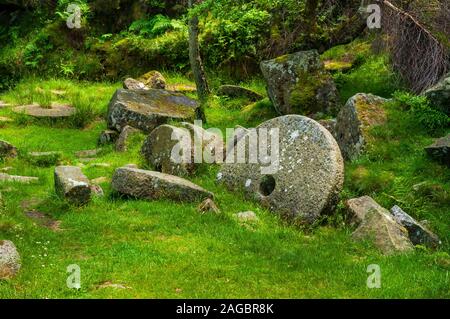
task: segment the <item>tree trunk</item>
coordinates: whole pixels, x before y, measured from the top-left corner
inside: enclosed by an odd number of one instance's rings
[[[205,121],[205,117],[203,108],[208,96],[210,92],[207,81],[206,75],[203,66],[200,54],[199,42],[198,39],[199,29],[198,25],[199,21],[198,16],[192,16],[189,21],[189,53],[190,63],[197,89],[197,92],[201,105],[198,112],[197,117]],[[189,0],[189,8],[193,8],[193,0]]]

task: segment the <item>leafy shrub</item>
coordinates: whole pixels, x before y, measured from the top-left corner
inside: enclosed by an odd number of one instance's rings
[[[413,95],[407,92],[398,91],[394,93],[394,99],[401,107],[409,112],[413,116],[414,120],[421,124],[425,129],[431,133],[435,133],[439,130],[450,126],[450,117],[444,113],[433,108],[428,100],[425,96],[419,96]]]
[[[171,19],[163,15],[159,14],[149,19],[143,19],[134,21],[129,28],[129,31],[142,36],[152,38],[163,34],[168,31],[175,30],[186,30],[186,25],[179,20]]]

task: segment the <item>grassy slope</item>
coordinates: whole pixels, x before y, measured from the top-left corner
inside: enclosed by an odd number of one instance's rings
[[[285,224],[274,215],[237,194],[226,191],[214,182],[218,167],[211,166],[192,180],[215,193],[223,215],[199,215],[194,204],[182,205],[164,201],[152,202],[125,200],[112,196],[109,184],[102,184],[107,195],[82,208],[69,207],[55,197],[53,186],[53,168],[33,167],[21,158],[2,163],[0,167],[12,166],[11,174],[40,176],[39,183],[32,185],[0,184],[5,204],[0,210],[0,239],[13,239],[22,256],[22,270],[14,280],[0,282],[0,298],[85,298],[112,297],[233,298],[282,297],[286,298],[351,297],[403,298],[410,297],[450,297],[449,212],[448,196],[450,175],[449,170],[429,161],[422,150],[433,139],[418,129],[399,111],[389,106],[389,124],[373,131],[374,139],[366,155],[356,162],[347,165],[345,189],[342,198],[368,194],[387,207],[397,202],[418,219],[428,219],[443,241],[443,247],[436,252],[419,249],[408,255],[385,257],[367,243],[353,242],[350,237],[351,230],[341,222],[342,204],[334,221],[313,231],[299,230]],[[65,163],[77,164],[74,151],[95,148],[98,134],[106,126],[104,121],[95,121],[83,130],[68,128],[62,122],[55,128],[18,117],[15,122],[0,129],[0,138],[15,144],[24,152],[34,150],[63,150]],[[66,100],[70,102],[79,94],[96,108],[96,113],[105,113],[108,101],[117,84],[81,84],[58,80],[48,81],[28,80],[12,92],[0,95],[0,99],[15,103],[26,100],[37,86],[46,89],[64,89],[68,91]],[[208,126],[224,128],[236,125],[253,126],[275,115],[266,101],[240,111],[244,101],[215,98],[207,112]],[[139,142],[124,154],[118,154],[107,148],[97,161],[110,163],[111,167],[97,167],[87,164],[82,168],[89,178],[111,177],[115,168],[128,163],[143,164],[139,156]],[[44,201],[36,208],[61,221],[62,232],[54,232],[38,225],[26,217],[20,205],[23,199],[39,198]],[[66,266],[77,263],[81,268],[82,288],[78,291],[66,288]],[[382,289],[366,288],[367,268],[369,264],[380,264],[382,273]],[[244,227],[231,218],[233,213],[254,209],[261,221],[256,226]],[[419,194],[412,192],[412,185],[426,180],[433,185],[428,192]],[[131,289],[96,288],[100,283],[109,282],[126,285]],[[248,86],[261,91],[261,81],[256,81]],[[0,110],[0,116],[12,116],[8,110]]]

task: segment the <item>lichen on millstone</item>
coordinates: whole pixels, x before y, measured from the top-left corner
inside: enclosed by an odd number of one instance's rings
[[[262,62],[260,67],[268,86],[268,94],[276,109],[281,115],[290,114],[296,114],[311,115],[319,113],[333,114],[337,113],[339,102],[338,93],[336,87],[330,74],[326,71],[318,53],[315,49],[310,51],[303,51],[279,57],[275,59]]]
[[[298,115],[288,115],[267,121],[241,138],[232,152],[227,152],[227,157],[217,177],[218,181],[223,183],[231,190],[242,192],[249,198],[260,202],[271,210],[298,224],[312,224],[320,219],[324,215],[333,213],[343,185],[344,173],[343,160],[338,146],[332,135],[322,126],[312,119]],[[250,150],[248,140],[251,135],[257,135],[261,133],[261,129],[267,129],[267,133],[271,134],[270,129],[279,129],[279,147],[277,151],[271,140],[267,139],[268,156],[272,158],[273,172],[268,171],[270,160],[263,154],[258,154],[258,162],[254,163],[248,155],[246,155],[244,163],[231,162],[229,154],[249,154]],[[263,172],[261,168],[267,169]],[[265,139],[261,138],[260,142]]]
[[[436,108],[436,109],[445,113],[450,117],[450,72],[440,81],[434,86],[424,92],[424,94],[428,99],[431,103],[432,107]]]
[[[354,160],[362,153],[370,137],[368,130],[375,126],[384,124],[386,121],[386,114],[383,106],[387,101],[386,99],[370,94],[359,93],[349,99],[345,105],[341,109],[336,120],[334,135],[338,143],[345,160]]]
[[[153,89],[136,91],[120,89],[116,91],[109,104],[107,119],[109,129],[121,132],[124,127],[129,125],[146,133],[150,133],[155,128],[160,125],[165,124],[169,119],[184,120],[194,118],[196,109],[198,108],[198,103],[194,100],[187,97],[181,94],[171,92],[164,90]]]
[[[207,198],[211,198],[215,197],[212,193],[189,181],[180,177],[153,171],[152,171],[124,167],[116,169],[112,179],[112,189],[121,194],[148,200],[154,200],[167,199],[182,202],[190,202],[201,201]]]
[[[6,240],[0,240],[0,279],[9,279],[13,277],[17,274],[21,267],[20,256],[15,246],[12,241]]]
[[[56,193],[62,198],[75,205],[82,205],[86,204],[90,201],[91,197],[91,191],[90,182],[88,178],[84,175],[79,167],[73,166],[57,166],[54,171],[55,189]]]

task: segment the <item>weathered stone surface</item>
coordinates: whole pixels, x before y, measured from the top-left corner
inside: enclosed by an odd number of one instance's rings
[[[121,132],[124,127],[128,125],[148,133],[158,126],[165,123],[170,119],[186,119],[194,117],[198,105],[196,101],[185,96],[184,95],[163,90],[150,89],[146,91],[135,91],[120,89],[116,91],[109,104],[108,113],[108,128]]]
[[[91,191],[90,184],[88,178],[84,175],[79,167],[73,166],[59,166],[55,168],[54,176],[55,182],[55,191],[60,197],[65,199],[69,202],[76,205],[81,205],[85,204],[89,202],[91,197]]]
[[[138,81],[142,82],[144,85],[150,88],[157,89],[165,89],[166,87],[166,81],[162,74],[160,72],[156,71],[150,71],[138,78]]]
[[[330,74],[326,71],[317,50],[297,52],[293,54],[282,56],[272,60],[262,62],[260,67],[268,85],[268,93],[277,111],[281,114],[301,114],[310,115],[318,113],[329,113],[333,114],[337,112],[339,100],[337,90]]]
[[[279,152],[275,149],[270,139],[262,138],[260,142],[265,140],[268,147],[268,154],[272,159],[273,173],[269,174],[266,154],[259,154],[257,163],[250,161],[248,155],[246,155],[245,163],[230,162],[229,151],[226,161],[217,177],[220,181],[224,182],[229,189],[239,191],[243,190],[248,197],[258,200],[273,211],[300,223],[311,224],[318,220],[322,215],[332,213],[342,188],[344,167],[342,157],[338,145],[330,133],[322,126],[312,119],[297,115],[289,115],[270,120],[259,126],[254,134],[265,128],[270,135],[270,129],[279,129]],[[249,133],[239,141],[235,149],[240,154],[250,154],[250,149],[248,145],[248,137],[253,133]]]
[[[386,115],[382,105],[387,101],[385,99],[369,94],[362,94],[360,93],[350,98],[345,105],[340,111],[336,119],[335,132],[335,136],[345,160],[352,160],[358,157],[363,151],[369,137],[368,130],[372,127],[384,124],[386,120]]]
[[[137,80],[131,78],[127,78],[124,82],[123,87],[124,89],[133,90],[148,90],[149,88],[143,83]]]
[[[116,170],[112,179],[112,188],[116,191],[122,194],[149,200],[168,199],[176,201],[185,202],[201,201],[206,198],[213,198],[213,194],[209,192],[197,185],[189,181],[179,177],[158,172],[123,167]]]
[[[10,122],[14,121],[12,119],[8,117],[0,116],[0,125],[2,125],[2,126],[7,123]]]
[[[62,155],[62,153],[57,151],[51,151],[47,152],[32,152],[28,153],[28,160],[32,163],[39,166],[49,166],[57,164],[61,159]]]
[[[115,143],[119,136],[119,132],[118,132],[114,130],[105,130],[101,132],[101,133],[98,140],[98,145],[103,145]]]
[[[99,197],[103,197],[104,196],[104,192],[101,186],[100,185],[92,184],[90,185],[92,186],[90,186],[92,194]]]
[[[234,132],[233,136],[229,137],[227,137],[228,142],[227,143],[226,149],[228,153],[231,153],[241,139],[248,134],[249,134],[250,131],[246,128],[239,125],[236,125],[234,129]]]
[[[374,244],[385,254],[390,254],[396,252],[402,252],[412,250],[413,246],[409,239],[407,230],[401,225],[397,223],[389,212],[377,203],[369,196],[352,199],[347,201],[347,205],[351,219],[353,223],[360,226],[353,232],[352,237],[358,240],[373,240]]]
[[[64,118],[69,117],[75,114],[76,109],[70,106],[53,103],[51,108],[44,108],[37,104],[28,105],[13,107],[13,111],[17,113],[23,113],[30,116],[38,118]]]
[[[376,202],[369,196],[361,196],[363,197],[355,198],[351,199],[346,202],[346,205],[348,213],[348,220],[351,225],[359,225],[365,218],[366,213],[372,209],[382,211],[385,209]]]
[[[199,205],[197,210],[202,214],[209,213],[220,214],[221,212],[217,205],[216,204],[212,199],[208,198],[207,198]]]
[[[413,250],[413,246],[409,239],[407,230],[396,222],[390,215],[388,211],[383,208],[383,210],[379,210],[372,208],[365,213],[365,218],[357,229],[353,232],[352,237],[356,240],[372,240],[375,246],[381,250],[385,254],[391,254],[397,252],[405,252]]]
[[[0,158],[7,158],[11,157],[12,158],[17,156],[17,148],[8,142],[1,140],[0,141]]]
[[[11,175],[3,173],[0,173],[0,182],[4,181],[9,182],[14,182],[27,184],[29,183],[36,182],[38,181],[38,177],[21,176]]]
[[[448,134],[448,135],[437,140],[431,145],[425,148],[426,151],[429,156],[438,161],[448,166],[450,166],[450,134]]]
[[[256,92],[246,88],[240,86],[232,85],[223,85],[218,88],[218,90],[217,94],[232,97],[244,97],[249,99],[253,101],[257,101],[262,99],[265,97],[260,94]]]
[[[195,169],[195,163],[192,161],[193,153],[189,130],[168,125],[161,125],[151,132],[149,136],[145,140],[141,150],[141,152],[145,159],[156,171],[179,176],[186,176],[192,174]],[[171,155],[176,145],[180,147],[178,152],[174,151],[174,155],[180,155],[175,157]]]
[[[406,228],[409,234],[409,238],[414,245],[424,245],[431,248],[435,248],[439,246],[441,242],[436,234],[433,233],[429,230],[423,225],[419,223],[409,215],[405,212],[398,206],[394,206],[391,208],[391,212],[395,220],[401,225]]]
[[[3,108],[10,106],[11,105],[3,101],[0,101],[0,109]]]
[[[9,279],[13,277],[17,274],[21,267],[20,256],[15,246],[12,241],[6,240],[0,240],[0,279]]]
[[[445,113],[450,116],[450,72],[438,83],[436,85],[424,92],[424,94],[430,101],[432,106]]]
[[[126,152],[128,149],[129,144],[131,137],[135,134],[137,134],[141,132],[139,130],[127,125],[123,129],[118,138],[115,144],[115,147],[116,151],[121,152]]]

